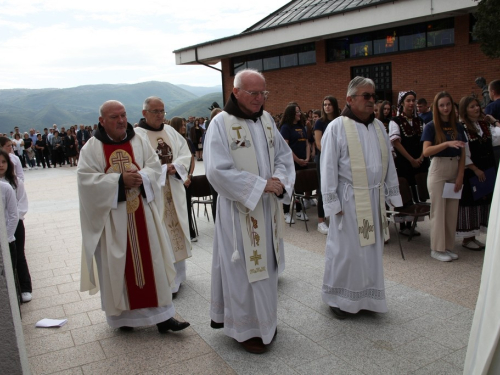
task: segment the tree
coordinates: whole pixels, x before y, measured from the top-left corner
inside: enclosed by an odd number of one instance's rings
[[[473,36],[481,43],[480,48],[485,55],[491,58],[500,58],[500,0],[480,0],[474,16],[476,19],[476,23],[473,30]]]

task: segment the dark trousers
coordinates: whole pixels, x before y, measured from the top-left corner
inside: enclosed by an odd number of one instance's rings
[[[324,220],[325,215],[323,206],[323,202],[321,190],[321,180],[320,161],[321,157],[320,159],[321,154],[317,155],[315,155],[315,161],[317,169],[318,184],[317,195],[317,206],[318,218],[323,218]]]
[[[18,153],[18,151],[14,151],[15,155],[17,155],[21,162],[23,168],[26,168],[26,165],[24,157],[24,152],[21,152],[21,154]]]
[[[31,278],[28,267],[25,255],[25,229],[23,221],[19,219],[19,222],[15,232],[16,244],[16,253],[17,257],[16,262],[17,270],[21,292],[32,292],[32,287]]]
[[[216,211],[218,194],[211,184],[209,184],[210,189],[212,196],[212,214],[214,222],[215,224],[216,218]]]
[[[55,167],[56,165],[56,163],[62,165],[63,161],[64,154],[63,153],[62,147],[61,146],[57,148],[53,148],[52,157],[52,163]]]
[[[37,149],[36,151],[37,165],[40,166],[40,162],[42,164],[43,168],[46,168],[46,163],[43,150],[41,150]]]
[[[191,238],[195,238],[196,236],[196,232],[194,226],[192,214],[192,206],[191,201],[192,197],[191,196],[190,187],[186,188],[185,186],[186,194],[186,201],[187,205],[188,217],[190,236]]]

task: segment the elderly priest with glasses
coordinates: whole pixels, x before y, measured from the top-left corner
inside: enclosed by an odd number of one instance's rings
[[[383,124],[373,116],[374,106],[376,99],[374,82],[370,79],[356,76],[349,84],[347,92],[347,104],[340,117],[330,123],[322,138],[321,167],[321,189],[323,196],[325,215],[331,217],[325,253],[325,270],[322,289],[322,299],[331,309],[336,318],[345,319],[349,313],[354,314],[362,310],[368,310],[376,312],[387,312],[382,259],[384,241],[390,237],[385,207],[386,202],[396,207],[402,205],[398,180],[390,148],[390,143]]]
[[[271,116],[263,108],[267,95],[265,78],[261,73],[247,69],[236,74],[232,93],[222,112],[211,121],[205,140],[205,167],[208,179],[218,193],[217,212],[213,249],[211,295],[211,326],[216,329],[223,328],[225,334],[240,343],[245,350],[255,354],[264,353],[277,332],[277,300],[278,274],[284,267],[282,232],[284,222],[281,203],[289,202],[295,179],[294,165],[291,150],[281,136]]]

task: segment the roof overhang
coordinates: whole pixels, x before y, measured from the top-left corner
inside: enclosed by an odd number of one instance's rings
[[[330,38],[361,32],[365,32],[386,27],[392,27],[429,20],[461,15],[471,13],[478,5],[474,0],[395,0],[370,7],[366,7],[356,10],[304,21],[268,29],[264,29],[223,38],[180,49],[174,51],[177,65],[199,64],[200,63],[212,65],[216,64],[225,58],[282,47],[289,45]]]

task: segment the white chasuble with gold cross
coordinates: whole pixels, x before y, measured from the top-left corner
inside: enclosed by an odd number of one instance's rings
[[[380,193],[380,203],[381,220],[384,240],[389,240],[389,232],[385,206],[385,179],[387,174],[388,164],[388,152],[383,134],[379,126],[374,126],[381,150],[382,176],[381,181],[377,184],[373,186],[369,186],[363,149],[360,142],[357,128],[353,120],[344,116],[343,123],[349,152],[352,177],[352,185],[346,185],[345,189],[354,188],[355,209],[357,220],[360,245],[365,246],[375,244],[375,226],[370,197],[370,189],[378,189]]]
[[[247,275],[250,283],[268,278],[267,251],[267,243],[263,202],[261,197],[253,212],[238,202],[232,203],[238,211],[244,250]],[[230,153],[237,168],[259,176],[259,171],[255,149],[251,133],[245,120],[231,115],[226,112],[223,113]],[[271,208],[273,244],[277,264],[280,264],[279,242],[281,235],[283,222],[281,204],[275,195],[271,193]],[[265,115],[260,118],[261,124],[256,121],[255,126],[262,126],[266,138],[271,170],[272,175],[274,171],[274,134],[270,117]]]

